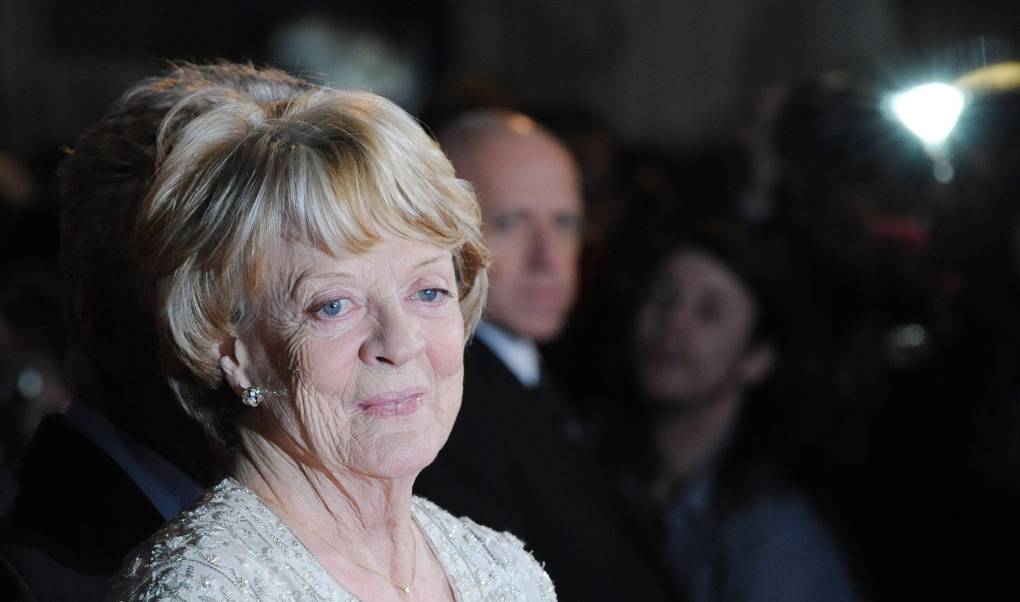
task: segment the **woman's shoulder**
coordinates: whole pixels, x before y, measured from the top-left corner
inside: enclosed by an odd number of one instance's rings
[[[415,497],[414,502],[416,519],[431,541],[451,580],[465,599],[494,599],[538,601],[556,600],[554,585],[543,567],[526,548],[522,541],[509,532],[500,532],[477,523],[467,517],[455,517],[435,504],[423,498]]]
[[[110,600],[208,600],[257,599],[297,588],[306,592],[308,599],[333,599],[330,584],[321,578],[321,573],[287,527],[247,489],[228,479],[211,489],[200,501],[171,521],[130,555],[111,593]]]

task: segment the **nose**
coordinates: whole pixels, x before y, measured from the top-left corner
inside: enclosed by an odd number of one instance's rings
[[[693,320],[693,309],[690,304],[678,300],[674,300],[661,309],[661,319],[665,330],[674,335],[683,334],[690,328]]]
[[[420,355],[425,350],[425,340],[415,319],[402,306],[382,308],[375,312],[373,330],[360,346],[359,355],[362,362],[369,365],[386,365],[396,367],[403,366]]]
[[[554,269],[561,260],[566,251],[565,245],[551,224],[540,223],[535,225],[531,237],[528,255],[529,265],[534,271],[548,271]]]

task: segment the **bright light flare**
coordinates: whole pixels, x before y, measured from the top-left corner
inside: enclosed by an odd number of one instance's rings
[[[955,126],[965,105],[965,97],[958,88],[944,83],[931,83],[914,87],[891,98],[891,107],[893,112],[901,122],[925,144],[929,146],[936,146],[945,141]]]

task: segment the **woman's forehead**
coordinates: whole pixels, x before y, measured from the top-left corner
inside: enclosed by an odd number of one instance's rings
[[[393,235],[382,235],[368,250],[360,253],[351,252],[338,255],[329,254],[306,242],[290,241],[284,243],[271,261],[270,268],[274,275],[272,281],[279,285],[288,286],[309,278],[333,275],[348,275],[354,277],[362,277],[376,273],[383,274],[408,272],[428,266],[453,269],[452,250],[430,242],[405,238]]]

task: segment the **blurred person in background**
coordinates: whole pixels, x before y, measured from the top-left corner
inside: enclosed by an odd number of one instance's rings
[[[103,119],[83,133],[62,166],[61,261],[64,279],[63,310],[67,331],[66,360],[74,400],[66,415],[45,418],[15,470],[18,492],[0,531],[0,597],[11,600],[101,600],[110,579],[126,553],[199,496],[204,487],[216,482],[224,468],[220,455],[206,443],[200,428],[189,419],[166,384],[159,363],[151,306],[143,301],[139,272],[130,254],[130,234],[155,170],[157,134],[168,110],[195,91],[211,89],[266,101],[284,98],[308,85],[279,71],[232,64],[174,68],[165,75],[143,81],[117,101]]]
[[[626,599],[659,600],[666,594],[655,561],[639,544],[615,494],[581,447],[582,430],[544,365],[538,346],[557,339],[576,300],[584,210],[578,166],[564,145],[530,117],[516,112],[485,110],[463,114],[440,130],[439,140],[460,175],[474,185],[482,211],[483,235],[493,255],[490,294],[483,320],[465,356],[465,391],[461,416],[446,448],[419,479],[419,492],[454,512],[466,514],[498,529],[508,529],[526,540],[544,561],[562,600]]]
[[[743,227],[715,222],[695,225],[635,218],[621,230],[613,261],[578,321],[589,374],[582,386],[601,409],[604,458],[652,541],[656,542],[677,597],[690,601],[856,600],[854,583],[838,540],[798,482],[787,461],[798,454],[796,407],[776,373],[786,362],[794,325],[786,321],[798,295],[796,281],[784,271],[782,248],[761,244]]]

